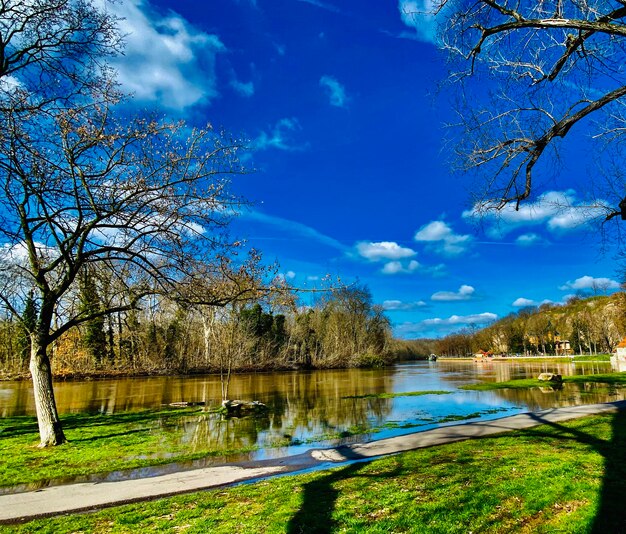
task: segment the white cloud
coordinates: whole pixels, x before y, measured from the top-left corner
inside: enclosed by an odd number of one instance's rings
[[[521,297],[517,299],[512,303],[512,306],[517,307],[522,307],[537,306],[538,304],[536,301],[529,299]]]
[[[544,240],[536,233],[528,233],[518,236],[516,240],[516,243],[521,246],[531,246],[535,244],[540,243]]]
[[[494,313],[487,312],[479,314],[475,314],[464,316],[453,315],[446,319],[436,318],[423,320],[422,323],[426,325],[459,325],[482,324],[496,320],[498,316]]]
[[[620,286],[619,282],[608,278],[596,278],[586,275],[575,280],[566,282],[564,285],[558,288],[562,290],[581,290],[590,289],[596,291],[605,291],[611,289],[618,289]]]
[[[248,98],[254,95],[255,90],[253,81],[245,82],[245,83],[233,78],[230,82],[230,85],[234,90],[237,93],[241,96]]]
[[[29,252],[26,243],[23,242],[19,242],[14,244],[5,243],[0,246],[0,262],[2,263],[14,265],[27,264],[29,261]],[[34,242],[34,246],[38,257],[48,260],[58,257],[59,253],[57,249],[38,242]]]
[[[598,217],[605,218],[607,211],[606,202],[599,200],[595,201],[591,204],[578,200],[573,190],[566,191],[550,191],[543,194],[534,202],[524,202],[517,211],[514,204],[509,204],[500,210],[495,210],[495,204],[489,203],[475,205],[473,209],[463,213],[464,218],[481,218],[491,223],[486,231],[493,238],[501,237],[518,228],[530,226],[538,226],[545,225],[547,229],[554,233],[571,231],[582,227]]]
[[[287,151],[296,151],[305,149],[306,146],[296,144],[291,142],[290,135],[293,132],[302,130],[299,121],[295,118],[282,118],[267,132],[263,131],[253,143],[253,147],[258,150],[262,150],[272,148]]]
[[[10,75],[6,76],[2,76],[0,79],[0,93],[14,93],[16,90],[24,88],[23,87],[22,83],[16,78]]]
[[[324,88],[327,95],[329,97],[329,101],[332,106],[345,108],[348,100],[345,88],[336,78],[328,75],[323,75],[320,79],[319,83],[322,88]]]
[[[475,290],[472,286],[466,285],[462,285],[457,292],[442,291],[434,293],[431,297],[431,300],[436,301],[457,301],[470,300],[474,296]]]
[[[399,0],[398,5],[402,22],[407,26],[415,30],[414,37],[420,40],[430,42],[435,42],[437,30],[436,11],[437,0]]]
[[[296,273],[294,271],[290,270],[285,273],[285,278],[288,279],[293,279],[296,277]]]
[[[386,263],[381,271],[384,274],[408,274],[413,273],[418,270],[420,266],[419,262],[415,260],[411,260],[408,264],[404,264],[399,261],[393,261]]]
[[[385,300],[382,304],[383,308],[388,311],[409,311],[429,306],[424,301],[408,302],[403,302],[399,300]]]
[[[359,255],[371,261],[388,260],[397,260],[411,257],[417,254],[415,251],[409,248],[400,246],[395,242],[389,242],[385,241],[381,242],[368,242],[365,241],[356,243],[356,248]]]
[[[415,241],[433,244],[434,250],[442,254],[450,256],[456,256],[466,251],[472,240],[470,235],[455,234],[451,227],[445,221],[433,221],[421,227],[416,233],[414,237]]]
[[[318,7],[322,9],[336,13],[340,13],[341,11],[340,9],[333,5],[326,2],[322,2],[318,0],[298,0],[298,1],[312,5]]]
[[[118,72],[118,76],[123,88],[133,94],[138,101],[155,103],[166,108],[180,111],[199,103],[209,102],[218,96],[215,68],[216,56],[227,50],[218,36],[200,31],[179,15],[171,11],[166,15],[159,14],[144,0],[128,0],[124,2],[107,3],[107,8],[122,19],[119,23],[120,32],[124,35],[126,44],[123,55],[113,59],[112,63]]]
[[[463,316],[453,315],[447,318],[431,318],[417,323],[409,322],[398,325],[393,329],[398,336],[409,335],[428,332],[431,334],[442,334],[450,332],[462,327],[472,325],[484,325],[493,322],[498,318],[497,314],[488,312]]]

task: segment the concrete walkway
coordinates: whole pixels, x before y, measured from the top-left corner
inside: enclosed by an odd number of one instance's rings
[[[4,495],[0,495],[0,523],[12,523],[70,512],[84,511],[201,490],[212,489],[248,480],[295,472],[305,469],[331,467],[344,462],[372,459],[380,456],[464,440],[483,437],[508,431],[524,429],[547,423],[557,423],[567,420],[602,413],[613,413],[626,408],[626,400],[610,403],[561,408],[526,413],[494,420],[459,424],[367,443],[348,445],[330,449],[314,450],[297,456],[231,465],[202,468],[145,478],[96,483],[81,483],[46,487],[40,490]]]

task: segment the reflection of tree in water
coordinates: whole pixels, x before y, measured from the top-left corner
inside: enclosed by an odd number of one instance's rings
[[[261,432],[269,428],[270,423],[267,417],[226,418],[218,414],[186,418],[179,427],[182,431],[182,442],[189,445],[192,450],[226,450],[233,451],[250,448],[256,445]]]
[[[375,398],[344,398],[383,392],[390,387],[391,375],[384,376],[379,373],[357,373],[338,381],[338,373],[313,373],[291,374],[274,376],[275,381],[271,389],[262,379],[256,383],[256,392],[253,387],[241,396],[241,384],[233,384],[238,397],[260,400],[267,404],[269,410],[264,417],[247,417],[222,420],[219,416],[202,416],[186,420],[183,429],[184,440],[195,448],[230,449],[258,446],[262,447],[285,446],[292,440],[306,441],[336,436],[358,429],[367,429],[383,421],[392,409],[392,400]]]
[[[331,434],[344,432],[353,427],[368,428],[374,422],[382,420],[391,410],[391,402],[387,399],[356,399],[347,397],[382,392],[389,388],[392,380],[388,377],[381,381],[381,373],[368,373],[358,372],[338,381],[333,373],[307,373],[295,376],[287,388],[276,389],[267,401],[270,408],[271,430],[275,432],[286,433],[300,440],[305,440]]]
[[[373,398],[359,399],[345,398],[393,391],[394,370],[352,370],[242,374],[234,376],[231,386],[231,397],[246,400],[258,400],[267,404],[269,411],[265,420],[246,418],[220,422],[218,418],[203,416],[184,423],[184,438],[188,444],[215,444],[215,448],[233,448],[289,441],[287,436],[303,441],[379,424],[389,415],[394,400]],[[196,377],[156,377],[65,383],[59,383],[58,391],[59,409],[63,412],[115,413],[148,409],[156,409],[173,402],[203,402],[209,407],[219,405],[221,395],[219,377],[215,376]],[[18,383],[17,405],[10,409],[8,415],[17,410],[28,413],[31,394],[26,387]]]
[[[568,361],[560,362],[556,361],[518,362],[513,359],[503,360],[488,360],[475,362],[465,360],[461,361],[441,360],[437,361],[437,368],[444,372],[440,374],[442,380],[454,382],[459,380],[476,379],[490,381],[507,381],[516,379],[535,378],[542,372],[550,372],[560,374],[564,376],[588,374],[606,373],[611,372],[611,365],[607,362],[572,363]]]

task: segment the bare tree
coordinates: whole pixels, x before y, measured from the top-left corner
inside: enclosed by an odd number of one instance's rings
[[[30,336],[30,365],[42,447],[65,442],[55,403],[48,347],[71,328],[97,317],[132,310],[148,294],[164,294],[173,299],[216,307],[246,296],[254,296],[259,281],[260,257],[254,252],[240,261],[234,255],[241,244],[228,238],[227,224],[240,202],[228,193],[228,176],[243,171],[236,157],[243,143],[209,127],[201,130],[144,118],[130,119],[115,110],[122,97],[105,59],[120,49],[115,19],[90,0],[5,0],[0,5],[0,302],[19,321],[29,298],[37,301],[36,321],[23,324]],[[74,306],[77,282],[84,272],[95,267],[105,268],[112,281],[105,305],[94,308]]]
[[[610,141],[601,149],[618,152],[621,135],[625,131],[626,63],[626,3],[620,0],[479,0],[471,2],[440,0],[436,6],[445,24],[441,42],[452,58],[452,79],[460,84],[459,108],[464,135],[459,151],[463,167],[477,171],[481,180],[475,198],[477,211],[500,210],[511,203],[518,210],[521,202],[539,193],[545,185],[550,165],[556,160],[560,141],[573,136],[574,131],[591,132],[590,141]],[[626,219],[626,205],[623,211],[620,202],[625,196],[623,176],[613,172],[607,182],[597,187],[590,181],[585,187],[588,199],[577,216],[585,220],[592,217],[605,221],[620,215]],[[552,200],[565,210],[572,207],[566,198]]]
[[[99,10],[91,0],[4,0],[0,5],[0,87],[2,95],[0,109],[6,109],[7,103],[11,113],[21,110],[45,109],[53,105],[71,102],[78,97],[88,95],[91,90],[99,88],[111,73],[104,60],[120,52],[122,41],[117,29],[118,20],[105,7],[114,0],[105,0]]]
[[[0,299],[15,316],[20,316],[28,290],[35,289],[39,306],[37,325],[31,333],[31,366],[43,444],[54,444],[64,440],[56,420],[46,347],[72,327],[100,315],[129,310],[145,295],[155,292],[212,305],[224,304],[252,290],[250,284],[238,286],[240,265],[233,266],[230,256],[237,243],[230,243],[224,229],[238,201],[227,194],[225,175],[241,170],[234,158],[239,144],[207,129],[186,132],[184,126],[137,120],[126,124],[116,121],[105,102],[58,112],[51,120],[21,121],[4,120],[0,144],[0,170],[3,188],[1,233],[5,240],[0,269]],[[64,299],[73,288],[78,276],[90,265],[102,263],[120,281],[114,286],[125,290],[109,298],[109,307],[88,315],[65,305]]]

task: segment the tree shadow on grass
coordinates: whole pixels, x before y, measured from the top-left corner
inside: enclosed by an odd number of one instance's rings
[[[557,423],[546,421],[537,415],[536,420],[541,423],[556,429],[560,434],[560,439],[572,439],[590,446],[604,458],[604,465],[602,485],[600,492],[598,508],[589,532],[593,534],[611,534],[626,533],[626,503],[623,499],[626,495],[626,410],[619,410],[612,417],[611,439],[607,440],[600,439],[571,427],[566,427]],[[554,437],[545,433],[545,436]]]
[[[134,429],[121,432],[99,435],[89,437],[79,438],[75,438],[67,441],[72,443],[87,442],[97,441],[102,440],[119,437],[128,436],[132,434],[143,433],[150,433],[151,429],[148,428],[144,429]]]
[[[626,534],[626,452],[626,410],[619,410],[611,419],[611,437],[605,440],[572,427],[548,421],[539,416],[535,416],[537,422],[552,428],[557,432],[542,432],[535,429],[530,430],[534,436],[552,439],[570,440],[587,445],[603,457],[604,467],[597,511],[588,532],[592,534]],[[331,472],[304,485],[304,493],[302,505],[289,522],[286,532],[290,534],[312,533],[325,534],[335,531],[338,526],[333,514],[339,495],[338,483],[353,477],[392,478],[399,475],[402,469],[400,463],[396,464],[396,468],[386,473],[366,474],[358,473],[368,462],[356,462]]]
[[[610,442],[604,442],[599,451],[603,454],[605,463],[603,483],[600,498],[600,503],[591,532],[595,534],[614,532],[626,533],[626,504],[624,500],[626,493],[626,411],[621,410],[613,417],[612,426],[612,438]]]
[[[402,465],[398,456],[396,467],[387,473],[359,474],[360,470],[371,461],[356,461],[342,468],[333,471],[304,485],[304,492],[302,505],[288,523],[286,533],[291,534],[327,534],[333,532],[337,526],[336,521],[333,517],[336,502],[339,496],[339,491],[336,487],[336,483],[355,477],[381,478],[379,477],[392,478],[400,474]]]

